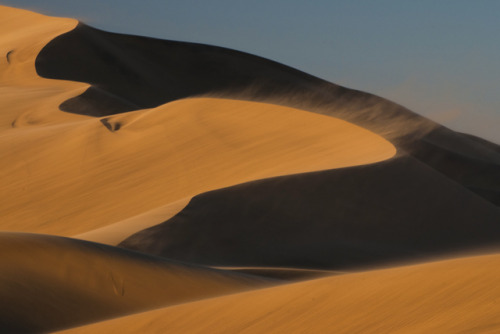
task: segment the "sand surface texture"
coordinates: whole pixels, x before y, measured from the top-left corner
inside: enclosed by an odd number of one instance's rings
[[[67,331],[67,333],[104,333],[113,331],[127,333],[327,333],[497,333],[500,329],[498,320],[500,291],[497,283],[500,278],[500,256],[492,255],[451,260],[412,266],[332,277],[186,304],[152,311]]]
[[[54,18],[23,10],[0,6],[0,317],[0,333],[35,333],[69,329],[87,333],[156,332],[189,333],[234,333],[479,332],[498,331],[498,255],[483,255],[496,252],[500,241],[500,146],[482,139],[452,131],[383,98],[332,84],[281,64],[256,56],[219,47],[103,32],[72,19]],[[410,265],[444,256],[457,259]]]
[[[40,49],[54,37],[75,27],[76,21],[68,19],[53,19],[29,12],[2,7],[2,45],[5,50],[1,82],[6,88],[2,89],[1,101],[5,111],[1,115],[2,186],[1,211],[3,229],[69,235],[83,233],[115,223],[196,194],[260,178],[375,162],[389,158],[395,154],[394,146],[375,134],[344,121],[275,105],[216,99],[193,99],[176,101],[156,108],[98,118],[81,116],[60,111],[58,106],[69,98],[82,93],[88,86],[82,83],[41,78],[36,74],[35,61]]]

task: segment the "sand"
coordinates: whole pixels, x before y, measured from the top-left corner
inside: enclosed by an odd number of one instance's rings
[[[500,289],[497,284],[500,279],[500,255],[483,256],[449,260],[419,265],[337,276],[202,301],[148,312],[70,330],[64,333],[103,333],[110,332],[133,333],[301,333],[497,333],[500,329],[498,318],[500,311]]]
[[[11,134],[16,128],[31,124],[52,124],[85,118],[65,113],[61,113],[58,107],[62,101],[84,92],[88,85],[83,83],[45,79],[38,76],[34,64],[36,57],[44,46],[57,36],[75,28],[78,22],[72,19],[49,17],[28,11],[0,6],[0,29],[1,33],[0,44],[0,83],[2,87],[0,98],[2,109],[0,116],[0,122],[1,136]]]
[[[91,119],[57,125],[33,126],[18,128],[3,135],[0,147],[8,163],[2,167],[8,178],[3,182],[5,191],[1,206],[4,216],[2,229],[69,235],[77,234],[105,226],[196,194],[260,178],[369,163],[390,158],[395,154],[395,147],[377,135],[344,121],[289,108],[259,103],[205,98],[176,101],[153,110],[132,112],[103,119]],[[118,131],[110,131],[103,123],[121,127]],[[71,216],[71,224],[63,223]]]
[[[177,215],[160,224],[136,233],[122,242],[120,246],[155,255],[205,265],[229,266],[295,267],[313,269],[343,270],[406,261],[424,260],[433,256],[500,245],[500,209],[434,170],[410,157],[399,157],[374,164],[284,176],[242,184],[198,195]]]
[[[483,198],[500,206],[500,189],[499,146],[484,140],[480,142],[469,136],[450,130],[395,103],[378,96],[334,84],[282,64],[254,55],[214,46],[184,42],[168,41],[107,32],[90,27],[80,23],[75,29],[52,40],[37,57],[36,66],[39,74],[48,78],[93,83],[92,87],[83,94],[64,102],[61,106],[62,110],[81,115],[103,116],[147,108],[152,108],[183,98],[204,96],[272,103],[335,117],[355,124],[381,135],[395,145],[400,155],[410,155],[419,162],[424,163]],[[339,66],[333,58],[331,66]]]
[[[266,177],[370,163],[390,158],[395,154],[394,146],[377,135],[344,121],[295,109],[267,104],[209,98],[180,100],[156,108],[97,118],[61,112],[58,107],[67,99],[82,93],[89,85],[67,81],[43,79],[36,75],[35,62],[40,49],[54,37],[76,27],[76,20],[54,19],[29,12],[2,7],[2,28],[7,36],[2,42],[4,50],[15,50],[2,63],[7,68],[0,80],[7,89],[0,99],[7,112],[1,114],[0,150],[2,154],[2,180],[3,188],[0,207],[3,217],[0,227],[4,230],[37,232],[71,236],[91,231],[144,213],[203,192]],[[151,221],[149,227],[162,221]]]
[[[0,301],[0,332],[47,332],[81,326],[73,331],[98,333],[125,332],[229,333],[304,332],[498,332],[499,255],[468,257],[473,252],[492,252],[500,241],[500,148],[495,144],[447,129],[383,98],[335,85],[275,62],[241,52],[209,46],[103,32],[72,19],[55,18],[0,5]],[[407,266],[408,261],[425,261],[447,254],[462,258]]]
[[[170,305],[270,285],[274,282],[262,279],[187,265],[128,251],[114,247],[67,238],[38,234],[3,232],[0,236],[0,265],[1,269],[0,274],[0,331],[13,333],[22,332],[46,332],[158,307],[164,305]]]
[[[104,227],[93,230],[80,234],[72,236],[73,238],[101,243],[101,244],[116,245],[131,235],[137,232],[165,221],[173,217],[181,211],[189,202],[191,198],[185,198],[179,200],[149,211],[113,224],[108,225]]]

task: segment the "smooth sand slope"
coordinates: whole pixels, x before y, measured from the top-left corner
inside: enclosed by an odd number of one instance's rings
[[[73,238],[101,243],[115,246],[134,233],[158,224],[171,218],[183,209],[189,202],[191,198],[184,198],[160,207],[118,222],[80,234],[72,236]]]
[[[102,32],[70,19],[60,19],[0,6],[0,223],[0,230],[57,234],[122,246],[116,247],[50,235],[0,232],[0,333],[52,331],[161,307],[162,309],[80,329],[91,332],[347,332],[430,332],[495,330],[499,256],[495,255],[339,276],[226,297],[221,295],[267,286],[277,281],[231,272],[238,271],[288,279],[307,278],[339,270],[427,259],[444,254],[488,249],[500,243],[500,147],[494,144],[449,130],[383,98],[335,85],[266,59],[223,48]],[[228,272],[206,268],[198,265],[226,267]]]
[[[0,116],[0,136],[14,132],[15,128],[27,125],[34,125],[49,124],[84,118],[61,112],[58,108],[61,102],[74,96],[83,93],[88,86],[87,84],[45,79],[38,76],[33,63],[41,49],[55,37],[73,29],[79,23],[73,19],[49,17],[28,11],[0,6],[0,83],[2,87],[0,98],[2,109]]]
[[[0,308],[0,333],[37,332],[51,331],[162,306],[175,304],[264,286],[272,283],[261,279],[225,272],[212,270],[169,261],[108,246],[71,239],[45,235],[2,232],[0,236]]]
[[[281,64],[263,58],[232,50],[211,46],[191,43],[167,41],[105,32],[80,24],[76,29],[55,39],[45,47],[37,58],[36,65],[38,73],[44,77],[92,83],[92,87],[83,94],[60,105],[63,110],[84,115],[110,115],[125,111],[155,107],[167,102],[181,98],[203,95],[274,103],[341,118],[375,132],[395,144],[399,154],[408,154],[491,202],[500,205],[500,157],[498,145],[474,139],[443,127],[392,102],[370,94],[338,86]]]
[[[500,244],[500,209],[465,189],[434,170],[410,157],[400,157],[375,164],[287,176],[252,182],[195,196],[187,207],[166,222],[137,233],[120,244],[121,246],[153,254],[206,265],[290,267],[340,269],[369,266],[396,261],[423,259],[441,254],[496,245]]]
[[[347,122],[288,108],[259,103],[211,99],[177,101],[149,110],[142,110],[99,119],[61,112],[57,107],[69,98],[82,93],[89,85],[66,81],[42,79],[35,73],[35,61],[40,49],[54,37],[75,27],[76,20],[51,18],[26,11],[1,7],[2,46],[5,50],[1,83],[7,87],[0,99],[4,109],[1,116],[0,150],[2,154],[0,211],[3,217],[0,227],[5,230],[51,233],[70,236],[106,226],[203,192],[259,178],[375,162],[393,156],[396,150],[390,143],[372,133]],[[149,220],[148,225],[162,222]]]
[[[207,191],[261,178],[375,162],[389,158],[395,154],[395,147],[377,135],[347,122],[290,108],[258,103],[215,99],[189,99],[173,102],[152,110],[140,111],[99,119],[92,119],[58,125],[27,127],[6,133],[0,142],[0,148],[5,158],[2,200],[0,205],[3,218],[1,225],[3,229],[70,235],[81,233],[126,219],[166,204]]]
[[[207,300],[148,312],[74,329],[66,333],[280,333],[498,333],[500,329],[498,318],[500,311],[500,288],[498,284],[500,277],[500,255],[487,255],[398,268],[338,276]]]

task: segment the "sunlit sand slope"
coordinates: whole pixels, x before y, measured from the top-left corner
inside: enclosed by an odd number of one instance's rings
[[[81,233],[123,220],[177,200],[211,190],[261,178],[370,163],[390,158],[395,154],[394,146],[379,136],[344,121],[291,108],[252,102],[204,98],[175,101],[155,109],[138,111],[99,119],[92,119],[47,126],[28,126],[4,133],[0,141],[0,149],[4,157],[0,210],[3,215],[1,229],[71,235]]]
[[[396,261],[422,259],[433,255],[497,245],[500,243],[500,209],[446,178],[434,170],[410,157],[400,157],[375,164],[261,180],[207,193],[194,197],[187,207],[166,222],[137,233],[123,242],[121,246],[149,253],[191,262],[212,265],[247,266],[276,266],[339,269],[372,265]]]
[[[204,333],[406,333],[498,333],[500,329],[498,318],[500,311],[500,255],[493,255],[458,259],[406,267],[339,276],[208,300],[152,311],[71,330],[67,333]]]
[[[80,81],[93,84],[85,93],[60,105],[62,109],[73,113],[98,116],[116,114],[124,111],[155,107],[172,100],[201,95],[269,102],[329,115],[343,119],[380,134],[395,144],[400,154],[405,152],[491,202],[500,205],[500,153],[497,145],[472,138],[445,128],[394,103],[379,97],[333,84],[281,64],[256,56],[228,49],[199,44],[169,41],[104,32],[81,24],[76,29],[55,39],[42,50],[36,63],[38,73],[45,77]]]
[[[144,255],[108,246],[71,239],[37,234],[7,233],[0,233],[0,332],[5,333],[32,332],[44,332],[140,311],[162,306],[175,304],[262,286],[269,283],[263,280],[245,276],[186,265]]]
[[[0,332],[49,332],[117,317],[126,317],[77,329],[85,332],[262,333],[283,332],[352,333],[423,332],[434,333],[487,331],[498,332],[500,255],[460,259],[354,274],[336,275],[351,270],[428,259],[447,254],[490,251],[500,243],[500,146],[452,131],[383,98],[338,86],[269,60],[224,48],[103,32],[70,19],[60,19],[0,6],[0,215]],[[256,275],[288,280],[307,279],[330,274],[338,276],[249,292],[279,282]],[[4,231],[49,233],[101,242],[118,247],[55,236]],[[231,269],[226,271],[210,269],[201,265]]]
[[[45,79],[38,76],[34,64],[36,58],[41,49],[55,37],[72,29],[79,23],[73,19],[49,17],[28,11],[0,6],[0,84],[2,88],[0,92],[0,105],[2,106],[0,114],[0,135],[12,132],[15,128],[27,125],[54,123],[85,118],[61,112],[58,108],[61,102],[74,96],[82,93],[88,88],[88,84]],[[2,155],[2,161],[6,160]]]

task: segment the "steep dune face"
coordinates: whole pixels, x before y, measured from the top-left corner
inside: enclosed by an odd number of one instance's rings
[[[500,289],[497,283],[500,279],[500,255],[487,256],[459,259],[392,269],[339,276],[230,296],[157,310],[70,330],[65,333],[99,333],[114,332],[126,333],[149,332],[188,333],[302,333],[306,332],[321,333],[497,333],[500,329],[498,321]]]
[[[108,246],[53,236],[4,232],[0,234],[0,268],[0,332],[10,333],[31,332],[35,333],[51,331],[162,306],[175,304],[258,287],[271,283],[264,280],[235,274],[201,268],[173,262]]]
[[[170,203],[151,210],[115,223],[79,234],[72,236],[73,238],[84,240],[101,243],[115,246],[132,234],[165,221],[171,218],[184,209],[191,199],[188,197]]]
[[[74,113],[98,116],[157,106],[166,102],[185,97],[204,95],[269,102],[329,115],[349,121],[382,135],[396,145],[400,154],[405,152],[495,204],[500,204],[500,175],[498,146],[491,143],[479,143],[468,136],[456,133],[382,98],[329,83],[291,68],[266,59],[227,49],[198,44],[168,41],[109,33],[80,24],[76,29],[55,39],[44,48],[38,57],[36,65],[38,73],[44,77],[89,82],[92,86],[85,93],[62,104],[61,109]],[[474,158],[477,154],[481,154],[481,163]],[[469,150],[472,146],[476,152],[472,157]]]
[[[395,330],[425,332],[497,329],[495,319],[499,256],[482,257],[335,277],[228,297],[218,296],[274,284],[274,280],[200,267],[206,265],[283,279],[309,278],[348,268],[360,268],[469,251],[484,251],[500,244],[500,146],[449,130],[383,98],[337,86],[272,61],[228,49],[103,32],[68,19],[57,19],[0,6],[0,153],[0,197],[1,229],[57,234],[116,245],[122,248],[42,234],[0,232],[0,332],[45,332],[211,297],[219,298],[160,310],[80,329],[93,332],[296,332],[366,332]]]
[[[59,35],[71,30],[79,23],[74,19],[57,18],[49,17],[28,11],[0,6],[0,82],[2,89],[0,96],[2,107],[0,114],[0,125],[1,135],[12,132],[11,128],[16,128],[31,124],[59,123],[64,121],[84,118],[62,113],[57,109],[61,102],[82,93],[88,88],[88,84],[45,79],[38,76],[34,64],[35,59],[42,48],[54,38]]]
[[[395,152],[393,145],[378,136],[352,124],[294,109],[266,104],[213,99],[194,99],[174,102],[151,109],[98,118],[61,112],[57,107],[88,89],[88,84],[69,81],[42,79],[37,74],[34,65],[48,58],[37,54],[51,39],[72,29],[78,24],[75,20],[51,18],[26,11],[2,7],[0,19],[2,31],[1,48],[5,50],[0,81],[6,88],[0,98],[4,108],[0,116],[0,149],[2,153],[0,209],[2,213],[1,229],[59,234],[69,236],[83,233],[109,225],[203,192],[265,177],[376,162],[391,157]],[[91,34],[89,42],[98,43],[89,54],[69,43],[63,49],[81,50],[76,61],[70,57],[56,60],[56,67],[63,73],[72,73],[65,66],[89,75],[98,72],[115,85],[123,85],[138,91],[122,90],[118,92],[131,98],[140,97],[137,102],[141,107],[156,106],[159,100],[152,95],[176,87],[171,81],[168,89],[153,88],[143,83],[159,70],[141,67],[142,60],[101,39],[98,34]],[[163,220],[142,219],[143,224],[120,225],[118,234],[110,230],[97,240],[109,240],[116,244],[130,234],[124,234],[132,225],[144,228]],[[99,109],[111,107],[106,102],[98,100]],[[135,72],[135,76],[123,78],[119,74]],[[108,48],[114,50],[115,58],[105,53]],[[90,64],[78,63],[85,58]],[[153,80],[150,85],[162,84]],[[97,106],[86,104],[93,110]],[[192,84],[197,82],[186,78]]]
[[[43,77],[88,82],[93,86],[83,94],[62,104],[61,109],[70,112],[87,115],[101,116],[157,106],[174,100],[201,95],[271,102],[344,118],[378,133],[384,133],[393,139],[409,135],[422,135],[437,125],[394,103],[373,95],[345,88],[325,81],[278,63],[256,56],[224,48],[192,43],[170,41],[105,32],[80,23],[76,29],[55,39],[44,48],[37,58],[36,64],[37,72]]]
[[[313,173],[288,176],[244,184],[203,194],[195,197],[183,211],[164,223],[137,233],[123,242],[121,246],[149,253],[196,263],[211,265],[283,266],[294,267],[340,269],[406,260],[414,260],[445,253],[497,245],[500,241],[500,209],[445,178],[432,169],[406,156],[372,165],[346,168]]]
[[[394,146],[377,135],[344,121],[295,109],[260,103],[206,98],[176,101],[151,110],[144,110],[98,119],[90,119],[50,126],[34,126],[16,130],[4,135],[0,145],[6,162],[2,167],[6,174],[0,207],[3,216],[2,229],[73,235],[102,227],[184,198],[193,196],[203,192],[261,178],[375,162],[392,157],[395,153]]]

